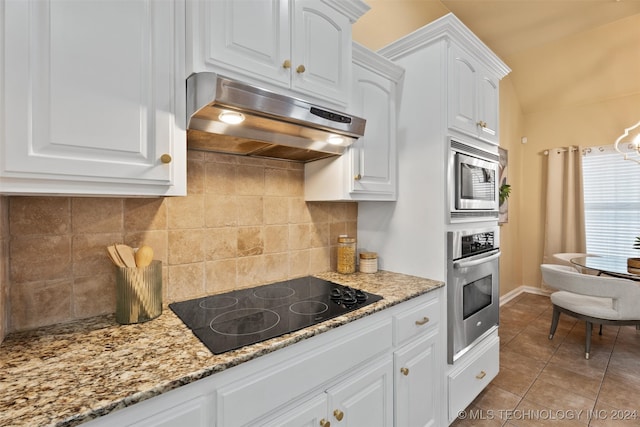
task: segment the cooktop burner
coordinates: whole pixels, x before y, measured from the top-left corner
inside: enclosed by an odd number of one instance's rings
[[[172,303],[168,305],[176,314],[213,353],[218,354],[272,338],[307,327],[352,311],[382,299],[381,296],[351,288],[328,281],[308,276],[248,289],[243,289],[181,302]]]

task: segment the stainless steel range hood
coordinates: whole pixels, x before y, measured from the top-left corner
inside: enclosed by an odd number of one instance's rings
[[[365,120],[357,117],[320,107],[298,99],[282,95],[208,72],[194,73],[187,80],[187,116],[188,126],[187,137],[188,147],[194,149],[305,162],[341,155],[347,147],[364,134]],[[224,115],[244,119],[240,124],[229,124],[222,121]]]

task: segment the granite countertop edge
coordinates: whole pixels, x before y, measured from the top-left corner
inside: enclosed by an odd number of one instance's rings
[[[113,314],[9,335],[0,346],[0,384],[3,391],[0,395],[0,426],[41,425],[64,427],[75,426],[204,378],[406,301],[444,286],[444,282],[398,273],[380,271],[373,274],[359,273],[348,275],[329,272],[314,276],[384,296],[382,300],[365,307],[307,328],[219,355],[213,355],[166,305],[158,318],[145,323],[130,325],[118,325]],[[96,377],[102,386],[94,385]],[[157,341],[164,337],[161,347]]]

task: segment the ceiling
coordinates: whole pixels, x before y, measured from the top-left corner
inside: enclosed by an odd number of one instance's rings
[[[440,0],[444,5],[462,21],[486,44],[503,59],[513,54],[554,41],[613,22],[626,17],[640,13],[640,0],[471,0]]]
[[[512,68],[511,78],[525,113],[548,107],[550,103],[585,103],[592,99],[610,98],[640,91],[640,34],[636,20],[630,25],[626,18],[640,14],[640,0],[440,0],[442,4],[452,12]],[[607,84],[612,81],[611,76],[615,76],[616,84]],[[566,99],[559,99],[559,92]]]

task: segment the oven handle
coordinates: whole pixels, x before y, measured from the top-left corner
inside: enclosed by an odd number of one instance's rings
[[[476,266],[497,259],[502,253],[499,251],[489,256],[480,258],[469,261],[456,261],[452,264],[454,268],[464,268]]]

